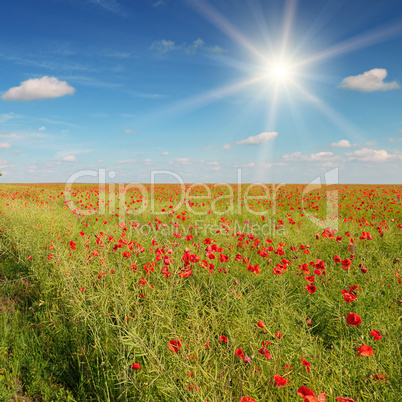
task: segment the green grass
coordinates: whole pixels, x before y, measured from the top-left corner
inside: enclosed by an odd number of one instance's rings
[[[2,185],[0,224],[0,293],[2,301],[0,343],[0,396],[5,400],[20,399],[44,401],[239,401],[243,395],[259,401],[301,401],[296,390],[303,385],[313,389],[316,395],[324,391],[329,402],[338,396],[349,397],[357,401],[399,401],[402,397],[402,301],[402,284],[398,283],[399,264],[393,261],[402,255],[402,229],[398,228],[401,206],[390,202],[390,189],[378,190],[368,211],[361,209],[358,199],[366,189],[357,187],[341,189],[346,197],[341,203],[338,235],[343,236],[342,242],[315,235],[324,232],[300,214],[296,187],[285,188],[278,195],[278,215],[267,214],[266,222],[282,220],[284,225],[263,236],[255,230],[262,218],[250,212],[202,216],[204,229],[189,229],[201,218],[190,213],[186,222],[178,221],[177,212],[156,218],[149,211],[128,220],[153,228],[150,235],[132,228],[124,216],[128,231],[121,228],[122,217],[109,214],[78,217],[65,207],[59,188],[51,187],[42,192],[37,187],[21,189]],[[220,264],[217,251],[213,274],[198,263],[192,264],[192,275],[182,279],[178,274],[183,266],[182,258],[186,246],[202,260],[206,260],[204,238],[212,238],[230,260]],[[326,275],[315,275],[316,293],[310,295],[298,265],[324,260]],[[223,233],[223,224],[249,235],[254,231],[261,244],[253,247],[254,239],[243,238],[244,249],[238,248],[239,237]],[[355,240],[351,270],[344,271],[332,258],[337,254],[343,259],[350,257],[348,231]],[[163,260],[157,261],[155,250],[165,246],[163,254],[173,258],[169,266],[171,277],[162,275]],[[354,284],[360,287],[357,300],[347,304],[340,293]],[[285,243],[283,256],[270,251],[270,257],[262,257],[256,252],[261,246],[278,248],[280,243]],[[84,187],[79,187],[75,196],[87,204],[96,202],[96,197]],[[234,261],[237,253],[260,266],[260,274],[251,273],[241,261]],[[168,186],[157,207],[168,207],[175,198]],[[362,317],[362,325],[353,328],[345,320],[350,311]],[[374,355],[357,357],[357,349],[364,343],[374,348]],[[291,262],[281,275],[273,275],[273,268],[284,258]],[[379,217],[373,226],[360,226],[362,217],[370,219],[374,210]],[[177,354],[169,350],[168,342],[180,338],[182,346]],[[285,387],[275,387],[274,375],[290,378]],[[272,358],[268,360],[258,352],[264,340]],[[249,364],[242,361],[234,352],[239,348],[250,358]],[[359,240],[362,231],[369,231],[374,240]],[[377,230],[380,220],[388,225],[381,237]],[[156,268],[148,276],[143,266],[153,262]],[[374,328],[384,337],[376,342],[370,334]],[[380,372],[388,376],[386,383],[372,378]],[[162,223],[169,229],[176,220],[180,223],[178,228],[162,231]],[[311,362],[311,372],[302,366],[301,358]],[[187,242],[184,227],[195,237]],[[369,269],[365,274],[358,268],[361,262]],[[324,206],[317,202],[320,216],[324,216]],[[298,248],[309,244],[309,255]],[[133,241],[133,249],[129,250],[124,240]],[[142,369],[134,370],[129,366],[138,362]],[[173,231],[185,233],[180,239],[174,236]],[[228,343],[219,341],[222,334],[227,337]],[[70,250],[70,241],[75,241],[76,249]],[[385,212],[381,201],[385,202],[390,212]],[[267,328],[256,326],[261,319]],[[291,216],[297,224],[292,225],[287,219]],[[130,257],[123,257],[123,251],[130,251]],[[254,208],[263,208],[254,200]],[[124,246],[114,250],[116,243]]]

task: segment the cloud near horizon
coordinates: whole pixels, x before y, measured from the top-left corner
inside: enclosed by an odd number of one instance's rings
[[[352,146],[352,145],[348,140],[344,140],[344,139],[334,143],[331,143],[331,147],[336,148],[348,148]]]
[[[60,81],[54,77],[45,76],[41,78],[30,79],[20,83],[20,86],[11,88],[2,95],[2,99],[8,101],[27,101],[40,99],[55,98],[74,94],[75,88],[68,85],[66,81]]]
[[[387,76],[387,70],[380,68],[376,68],[355,76],[350,76],[343,79],[339,86],[339,88],[364,92],[380,91],[384,91],[396,89],[400,88],[399,84],[395,81],[389,82],[387,83],[383,81]]]
[[[386,152],[388,151],[382,150],[377,150],[365,148],[360,149],[353,152],[344,154],[350,158],[349,160],[355,160],[365,162],[375,162],[384,161],[390,158],[392,156]]]
[[[10,143],[0,143],[0,149],[8,149],[12,147]]]
[[[63,156],[62,161],[67,162],[76,162],[79,160],[73,155],[69,155],[64,157]]]
[[[243,140],[237,141],[236,140],[236,144],[241,145],[258,145],[262,143],[268,142],[273,140],[277,137],[278,133],[279,132],[263,132],[255,136],[251,136]]]
[[[291,154],[286,154],[281,157],[286,161],[293,162],[301,162],[308,161],[306,162],[315,161],[322,161],[326,162],[328,161],[332,161],[338,157],[332,152],[322,152],[311,154],[303,154],[299,151]]]

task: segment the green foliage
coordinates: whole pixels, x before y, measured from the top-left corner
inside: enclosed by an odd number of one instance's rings
[[[257,209],[269,209],[272,203],[263,206],[258,200],[250,203],[252,209],[218,215],[213,213],[200,217],[186,212],[186,207],[155,219],[149,210],[136,217],[118,216],[114,214],[79,216],[66,207],[59,186],[15,187],[3,185],[0,190],[0,298],[0,396],[5,400],[18,399],[52,401],[189,401],[238,401],[244,395],[259,401],[298,401],[297,390],[302,385],[327,394],[327,401],[341,395],[361,401],[401,400],[402,290],[400,264],[394,258],[401,257],[402,231],[399,227],[401,206],[390,199],[391,189],[384,187],[371,196],[372,209],[364,210],[359,200],[364,189],[350,187],[342,192],[338,235],[343,237],[341,241],[321,236],[323,231],[300,214],[316,207],[324,214],[317,194],[310,196],[308,210],[300,209],[300,186],[284,188],[277,196],[277,215],[268,210],[265,222],[275,222],[264,235],[256,230],[262,218],[251,212]],[[177,188],[160,186],[157,190],[157,209],[169,208],[178,198]],[[75,202],[81,202],[89,209],[97,205],[98,197],[91,187],[80,185],[75,190]],[[182,278],[185,248],[201,260],[191,264],[192,275]],[[306,263],[315,279],[316,293],[306,292],[306,279],[299,267]],[[355,238],[351,270],[343,270],[333,257],[350,258],[350,238]],[[340,292],[355,284],[360,288],[356,301],[346,304]],[[214,260],[207,259],[205,238],[222,248]],[[357,350],[363,343],[374,348],[373,356],[357,358]],[[242,260],[234,260],[237,253],[260,267],[260,274],[252,273]],[[362,325],[352,327],[345,321],[350,311],[362,317]],[[325,262],[325,274],[315,274],[313,265],[319,259]],[[285,254],[269,251],[269,257],[263,257],[256,252],[271,245]],[[275,276],[273,270],[284,258],[288,260],[287,269]],[[284,387],[275,387],[274,375],[280,375],[290,380]],[[169,340],[181,340],[181,348],[176,354],[168,348]],[[246,364],[234,353],[239,347],[251,360]],[[164,256],[168,256],[170,277],[163,276]],[[200,203],[193,207],[212,211],[212,203]],[[199,263],[204,259],[216,266],[211,272]],[[383,338],[376,342],[369,333],[376,328]],[[226,198],[214,206],[226,210],[230,204]],[[372,378],[381,372],[389,378],[386,382]],[[372,240],[359,239],[362,232],[371,232]],[[310,373],[301,363],[302,357],[311,363]],[[375,226],[365,224],[376,211]],[[219,254],[229,255],[229,262],[219,262]],[[264,344],[272,358],[259,353]],[[165,249],[160,260],[156,257],[157,247]],[[240,248],[237,230],[245,234]],[[359,263],[367,266],[367,274],[359,270]],[[141,369],[131,369],[132,363],[140,363]],[[257,326],[258,321],[265,322],[265,329]],[[382,237],[376,228],[381,226],[384,231]],[[253,244],[257,236],[261,245]]]

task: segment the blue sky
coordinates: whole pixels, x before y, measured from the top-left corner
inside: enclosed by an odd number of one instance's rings
[[[264,0],[137,0],[13,0],[2,5],[2,22],[0,29],[0,167],[3,182],[64,182],[76,172],[103,169],[115,172],[114,182],[150,182],[152,170],[172,172],[158,175],[158,180],[176,182],[178,176],[185,182],[236,182],[240,168],[243,182],[309,182],[336,168],[341,183],[402,183],[402,4],[399,0],[379,1],[340,0],[276,1]],[[81,176],[81,181],[94,181],[91,177]]]

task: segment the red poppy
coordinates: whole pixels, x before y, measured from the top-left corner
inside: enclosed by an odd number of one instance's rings
[[[374,380],[377,380],[384,383],[388,380],[388,376],[384,373],[377,373],[379,374],[375,374],[373,377]]]
[[[221,342],[223,342],[227,343],[228,341],[227,337],[223,335],[222,334],[219,338],[220,343]]]
[[[353,296],[357,296],[357,291],[361,291],[361,290],[360,286],[359,286],[355,284],[354,284],[349,287],[350,288],[349,293],[355,295]]]
[[[277,332],[279,333],[275,333],[275,336],[279,339],[281,339],[282,335],[281,331]]]
[[[318,397],[318,402],[326,402],[326,396],[325,392],[321,392]]]
[[[178,340],[170,340],[168,345],[170,350],[175,353],[178,353],[182,345],[181,344],[181,339],[176,339]]]
[[[370,335],[374,337],[375,340],[379,340],[382,339],[382,336],[378,330],[372,330],[370,334]]]
[[[130,367],[135,370],[141,369],[141,367],[139,363],[133,363]]]
[[[334,262],[339,263],[341,262],[341,258],[337,255],[335,255],[334,258]]]
[[[308,325],[312,325],[312,320],[309,318],[307,318],[306,321]]]
[[[307,289],[308,293],[312,294],[316,292],[316,286],[309,284],[306,287],[306,291]]]
[[[289,380],[289,378],[286,378],[286,379],[279,375],[275,375],[274,377],[274,381],[276,382],[275,386],[278,387],[284,386]]]
[[[349,293],[345,290],[342,291],[343,297],[346,303],[352,302],[352,301],[356,300],[357,297],[354,295],[350,293]]]
[[[264,357],[268,360],[272,358],[272,357],[269,351],[267,350],[265,350]]]
[[[243,361],[244,358],[244,354],[241,348],[237,348],[235,352],[236,356],[240,357]]]
[[[357,355],[358,357],[363,356],[367,357],[372,355],[373,353],[373,349],[370,347],[364,344],[361,344],[363,345],[359,348],[355,348],[360,352]]]
[[[263,321],[258,321],[257,325],[259,326],[257,327],[264,328],[265,326],[265,325]]]
[[[223,255],[225,254],[220,254],[219,257],[220,262],[228,262],[229,260],[229,256]]]
[[[259,274],[260,272],[260,268],[258,264],[254,265],[254,266],[250,264],[247,267],[248,270],[256,274]]]
[[[338,397],[336,398],[338,402],[355,402],[352,398],[348,398]]]
[[[69,243],[70,247],[70,250],[73,251],[76,249],[76,245],[74,241],[71,240]]]
[[[305,278],[309,283],[313,283],[315,282],[315,278],[312,274],[311,276],[306,276]]]
[[[307,386],[303,386],[299,388],[297,392],[299,396],[304,397],[303,402],[317,402],[317,399],[313,390],[306,387]]]
[[[349,313],[347,317],[347,323],[352,326],[357,326],[361,324],[362,322],[360,316],[355,313]]]
[[[129,258],[131,255],[132,254],[128,251],[124,251],[122,255],[124,258]]]
[[[350,259],[348,258],[344,260],[342,260],[342,268],[345,270],[350,270],[350,267],[352,263]]]
[[[310,363],[304,359],[302,357],[301,360],[303,364],[303,366],[305,366],[307,370],[307,372],[310,372]]]
[[[188,270],[180,271],[178,274],[182,279],[188,277],[192,275],[193,271],[190,269],[186,269]]]
[[[255,399],[254,399],[250,397],[243,396],[240,401],[241,402],[256,402]]]

